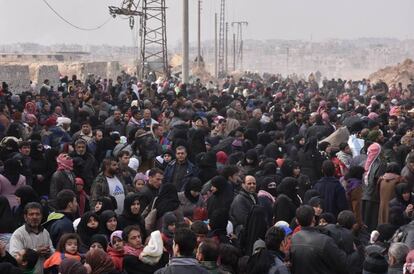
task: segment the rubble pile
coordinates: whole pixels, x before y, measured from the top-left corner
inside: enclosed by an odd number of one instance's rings
[[[411,79],[414,79],[414,61],[410,59],[406,59],[403,63],[400,63],[395,66],[389,66],[379,70],[369,76],[369,78],[373,84],[381,80],[389,85],[401,83],[405,86],[411,83]]]

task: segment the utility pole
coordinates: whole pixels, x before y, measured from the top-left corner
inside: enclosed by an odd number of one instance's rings
[[[225,74],[225,23],[225,0],[221,0],[220,7],[220,20],[219,29],[220,27],[219,34],[219,45],[218,64],[218,75],[221,79]]]
[[[218,78],[218,32],[217,17],[217,13],[215,13],[215,77]]]
[[[182,79],[183,83],[188,83],[189,73],[189,23],[188,25],[189,19],[188,9],[189,5],[189,0],[183,0],[183,19],[182,24],[183,22],[182,44],[183,42],[182,49],[183,53],[182,74]]]
[[[286,50],[286,67],[287,75],[289,75],[289,47],[287,47]]]
[[[237,22],[232,22],[232,26],[237,25],[237,41],[239,45],[238,47],[238,51],[237,56],[239,57],[240,63],[240,69],[243,70],[243,26],[247,26],[249,22],[245,21],[235,21]]]
[[[237,34],[233,33],[233,71],[236,71],[236,35]]]
[[[197,66],[200,70],[201,64],[201,0],[198,0],[198,34],[197,38],[198,42],[198,49],[197,62]]]
[[[226,26],[225,39],[225,72],[227,75],[228,71],[228,22],[226,22]]]

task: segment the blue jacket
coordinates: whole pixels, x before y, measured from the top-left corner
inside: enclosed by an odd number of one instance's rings
[[[320,193],[322,201],[322,205],[324,212],[328,212],[333,214],[336,216],[342,211],[348,209],[348,205],[346,197],[345,190],[339,181],[339,180],[334,177],[322,177],[315,185],[315,189]]]
[[[66,233],[74,233],[73,221],[68,213],[58,212],[54,212],[50,214],[49,215],[45,224],[45,226],[47,229],[49,233],[54,247],[56,248],[56,247],[61,236]]]
[[[176,160],[174,160],[169,163],[164,172],[164,183],[174,183],[177,188],[178,191],[181,191],[184,186],[185,181],[184,179],[198,176],[198,170],[196,166],[188,160],[186,160],[186,175],[175,182],[173,182],[175,169],[176,169],[177,164]]]

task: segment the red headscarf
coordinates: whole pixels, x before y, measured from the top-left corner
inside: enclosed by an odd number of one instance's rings
[[[68,159],[68,155],[64,153],[61,153],[56,159],[58,167],[57,169],[58,171],[67,170],[72,171],[73,169],[73,159],[72,159],[69,157]]]
[[[368,181],[367,181],[372,165],[381,153],[381,146],[377,143],[373,143],[368,147],[367,156],[367,160],[366,160],[364,168],[365,168],[365,184],[368,184]]]

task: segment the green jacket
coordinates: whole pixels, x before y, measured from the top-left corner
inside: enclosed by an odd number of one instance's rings
[[[96,202],[99,197],[109,197],[109,186],[106,177],[103,173],[100,173],[95,179],[91,187],[90,204],[91,208],[95,207]],[[123,180],[120,176],[116,176],[121,183],[124,189],[125,195],[126,196],[128,192],[128,189],[125,184]]]

